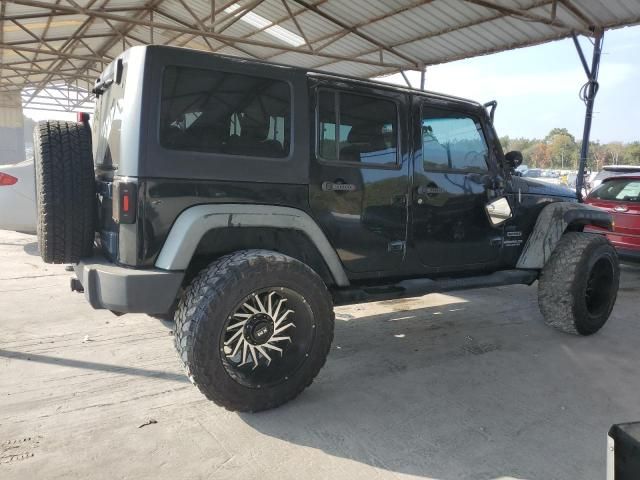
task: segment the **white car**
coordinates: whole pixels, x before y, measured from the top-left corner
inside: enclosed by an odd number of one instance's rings
[[[13,165],[0,165],[0,229],[9,230],[32,234],[36,233],[36,215],[34,169],[33,160],[27,160]]]
[[[559,173],[555,172],[541,169],[529,169],[521,176],[525,177],[530,178],[543,182],[555,185],[561,185]]]

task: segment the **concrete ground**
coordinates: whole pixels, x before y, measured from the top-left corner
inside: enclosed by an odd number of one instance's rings
[[[93,311],[80,295],[69,292],[69,274],[63,267],[42,264],[32,236],[0,231],[0,441],[0,479],[44,479],[326,479],[420,478],[429,479],[604,479],[606,432],[613,423],[640,419],[640,325],[638,321],[639,267],[625,267],[618,301],[608,325],[596,336],[581,339],[546,328],[537,309],[536,287],[514,286],[339,308],[334,343],[327,364],[312,386],[294,401],[276,410],[254,415],[230,413],[205,400],[184,376],[172,345],[171,326],[144,315],[115,316],[106,311]]]

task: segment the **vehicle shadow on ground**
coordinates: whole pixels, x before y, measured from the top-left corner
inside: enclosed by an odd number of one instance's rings
[[[263,434],[383,470],[435,479],[497,479],[600,478],[593,473],[602,470],[605,454],[602,440],[613,419],[608,403],[596,398],[590,388],[602,382],[592,377],[580,357],[620,336],[613,327],[594,337],[581,338],[559,333],[545,326],[537,307],[536,289],[521,286],[456,293],[464,302],[453,308],[442,307],[399,311],[345,321],[337,320],[335,340],[326,366],[312,386],[294,401],[278,409],[258,414],[241,414],[243,421]],[[585,426],[584,415],[591,417]]]
[[[181,373],[174,373],[158,370],[141,369],[133,367],[126,367],[119,365],[101,363],[57,357],[45,355],[0,349],[0,358],[14,359],[52,365],[91,370],[135,376],[153,378],[184,383],[189,383],[188,377]]]
[[[31,256],[38,256],[40,255],[37,242],[31,242],[23,245],[23,249],[25,253]]]
[[[38,243],[35,241],[27,243],[21,242],[0,242],[0,245],[22,247],[25,253],[31,256],[39,256]]]

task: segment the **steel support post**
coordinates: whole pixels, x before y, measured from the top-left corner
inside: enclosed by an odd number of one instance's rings
[[[583,86],[580,94],[586,105],[586,108],[578,173],[576,181],[576,193],[580,202],[582,199],[582,191],[584,184],[584,177],[589,150],[589,142],[592,122],[594,102],[599,88],[598,81],[598,76],[604,33],[603,31],[597,31],[594,35],[592,60],[590,69],[588,65],[577,36],[573,33],[573,40],[588,79],[587,83]]]

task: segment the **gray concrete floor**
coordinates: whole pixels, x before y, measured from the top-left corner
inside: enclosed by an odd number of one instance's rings
[[[80,295],[69,292],[69,274],[60,266],[44,265],[37,255],[35,237],[0,231],[0,466],[1,479],[275,479],[367,479],[378,478],[471,479],[604,479],[606,432],[612,423],[640,419],[640,327],[638,316],[640,269],[625,266],[618,303],[608,324],[599,335],[580,339],[545,328],[537,308],[536,287],[513,286],[338,308],[335,339],[327,364],[312,386],[294,401],[274,411],[251,415],[230,413],[205,400],[185,378],[173,349],[170,325],[143,315],[114,316],[109,312],[93,311]]]

